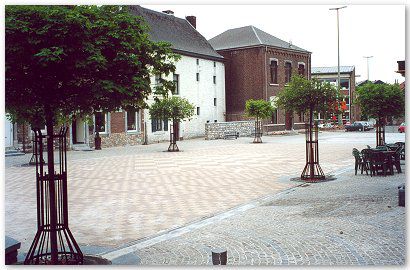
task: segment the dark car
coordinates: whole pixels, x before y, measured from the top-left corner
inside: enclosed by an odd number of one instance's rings
[[[350,125],[346,125],[345,127],[346,131],[361,131],[365,130],[365,128],[363,124],[361,123],[356,122]]]

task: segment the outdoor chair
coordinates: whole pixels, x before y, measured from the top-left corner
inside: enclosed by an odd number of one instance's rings
[[[396,151],[399,147],[400,149],[400,146],[396,144],[386,144],[387,149],[391,151]]]
[[[399,145],[401,147],[400,150],[400,158],[401,160],[405,160],[405,143],[403,142],[396,142],[395,144]]]
[[[363,173],[363,170],[366,170],[366,175],[368,175],[368,170],[370,171],[370,175],[372,178],[372,169],[371,171],[372,166],[372,162],[371,155],[373,151],[374,150],[368,149],[364,149],[361,151],[361,155],[363,163],[361,170],[361,173]]]
[[[405,148],[406,147],[402,146],[400,154],[400,158],[401,160],[405,160]]]
[[[384,153],[380,151],[372,151],[371,155],[370,153],[371,165],[371,170],[373,174],[374,175],[376,175],[380,172],[378,171],[383,172],[383,175],[386,176],[386,172],[389,170],[391,170],[389,167],[388,161]],[[391,171],[390,171],[391,173],[393,172]]]
[[[355,159],[355,175],[357,175],[357,170],[360,169],[361,169],[361,174],[363,174],[363,166],[365,166],[362,156],[359,150],[355,148],[353,148],[352,153]],[[366,167],[366,174],[368,174],[367,169]]]
[[[401,156],[401,152],[403,147],[401,146],[402,147],[398,147],[395,152],[392,156],[392,166],[394,165],[396,167],[396,171],[399,173],[401,173],[402,172],[400,164]]]

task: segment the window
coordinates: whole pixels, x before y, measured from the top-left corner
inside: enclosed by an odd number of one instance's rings
[[[196,73],[196,81],[199,81],[200,77],[199,78],[199,73]]]
[[[272,84],[276,84],[278,83],[277,80],[277,69],[278,65],[276,64],[278,64],[277,60],[271,60],[270,64],[270,68],[271,82]]]
[[[160,84],[160,80],[161,76],[160,74],[155,74],[155,85],[159,85]]]
[[[298,74],[302,76],[305,76],[305,64],[303,63],[299,63],[298,66]]]
[[[292,72],[292,66],[291,62],[285,62],[285,83],[289,83],[291,78]]]
[[[197,107],[197,115],[200,115],[200,107]]]
[[[97,112],[95,114],[95,130],[99,132],[100,133],[107,133],[108,129],[107,120],[107,113]]]
[[[216,62],[213,62],[213,66],[216,67]]]
[[[349,89],[349,79],[341,79],[340,82],[340,89]]]
[[[277,124],[278,122],[278,114],[277,109],[274,109],[273,113],[272,114],[272,120],[271,118],[272,124]]]
[[[302,123],[305,121],[305,117],[303,116],[306,116],[302,113],[300,114],[299,115],[299,122]]]
[[[135,109],[130,109],[126,111],[126,130],[129,131],[140,131],[140,123],[139,110]]]
[[[174,93],[172,94],[178,95],[179,93],[179,74],[173,74],[173,81],[175,86],[174,91]]]
[[[196,64],[199,65],[199,59],[196,59]]]
[[[217,121],[218,120],[214,120],[215,124]]]
[[[213,76],[213,83],[216,84],[216,76]]]
[[[214,98],[214,106],[217,106],[217,98]]]
[[[168,131],[168,119],[163,119],[165,120],[159,119],[152,119],[151,122],[152,132],[160,131],[165,130],[163,131]]]

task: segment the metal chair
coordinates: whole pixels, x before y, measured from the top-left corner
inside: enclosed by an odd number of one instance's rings
[[[363,162],[361,173],[363,173],[363,170],[366,170],[366,174],[368,175],[368,170],[370,171],[370,175],[372,178],[372,174],[373,172],[371,168],[372,168],[372,162],[371,155],[373,151],[372,149],[363,149],[361,152],[361,154]]]

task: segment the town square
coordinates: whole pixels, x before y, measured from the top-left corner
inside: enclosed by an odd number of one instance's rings
[[[180,266],[242,265],[252,266],[301,265],[334,266],[404,266],[406,262],[406,224],[405,201],[406,164],[405,67],[404,42],[395,44],[399,48],[384,61],[376,48],[346,56],[345,43],[339,43],[339,16],[360,12],[364,6],[306,6],[309,10],[332,20],[332,41],[321,49],[309,41],[291,40],[280,31],[268,27],[255,17],[233,23],[209,33],[204,21],[211,6],[203,6],[203,16],[192,6],[101,5],[85,6],[5,5],[5,92],[4,139],[5,264],[89,265]],[[386,6],[385,13],[398,21],[404,18],[404,6]],[[267,9],[289,11],[290,6],[270,5]],[[232,6],[240,15],[245,6]],[[369,6],[376,12],[382,12],[381,6]],[[249,6],[250,11],[263,7]]]

